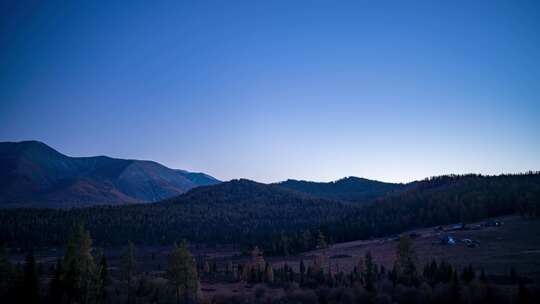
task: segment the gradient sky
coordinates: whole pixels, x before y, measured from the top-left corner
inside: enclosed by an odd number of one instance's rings
[[[224,180],[243,177],[269,183],[289,178],[328,181],[351,175],[387,181],[409,181],[439,174],[470,172],[492,174],[540,169],[540,1],[140,1],[16,1],[0,1],[0,140],[41,140],[69,156],[106,155],[123,158],[152,159],[171,167],[205,172]]]

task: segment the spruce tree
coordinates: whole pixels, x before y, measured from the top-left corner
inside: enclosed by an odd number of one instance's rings
[[[303,260],[301,260],[300,263],[299,267],[300,275],[300,283],[303,284],[304,282],[306,270],[306,268]]]
[[[273,283],[274,281],[274,274],[272,266],[270,263],[266,262],[265,269],[265,274],[264,272],[265,280],[268,283]]]
[[[417,280],[416,267],[416,254],[414,249],[412,240],[407,236],[402,236],[399,243],[398,248],[397,257],[397,264],[398,278],[403,284],[408,285],[415,284]]]
[[[3,298],[7,297],[8,293],[12,290],[13,286],[13,282],[14,268],[9,259],[6,252],[4,246],[0,245],[0,297]]]
[[[48,303],[53,304],[60,303],[62,298],[63,293],[62,278],[62,267],[61,262],[62,261],[58,260],[54,269],[54,273],[50,283],[49,286]]]
[[[75,302],[88,303],[92,301],[95,296],[96,280],[96,267],[92,253],[92,240],[88,231],[85,229],[83,224],[79,224],[74,230],[67,242],[65,254],[62,261],[62,275],[63,273],[62,286],[67,296],[68,302]]]
[[[199,285],[197,272],[196,263],[192,255],[186,247],[185,243],[183,243],[179,246],[176,245],[169,256],[166,277],[170,284],[174,287],[176,295],[177,303],[180,303],[180,295],[183,294],[186,302],[197,293]]]
[[[480,281],[485,282],[487,282],[487,278],[485,274],[484,269],[482,269],[481,271],[480,278],[479,276]]]
[[[320,249],[323,249],[328,247],[325,236],[324,235],[321,231],[318,232],[317,241],[317,245],[316,247]]]
[[[23,282],[20,299],[23,299],[22,303],[29,304],[39,303],[39,279],[34,256],[31,250],[26,257],[24,267]]]
[[[132,282],[136,273],[136,269],[137,265],[135,255],[135,247],[133,243],[129,240],[126,250],[123,255],[121,265],[121,273],[122,279],[126,282],[127,288],[127,292],[128,304],[131,303],[131,296]]]
[[[462,277],[463,281],[467,284],[471,282],[475,277],[475,273],[473,268],[471,264],[463,269]]]
[[[373,262],[372,256],[370,252],[368,251],[365,256],[365,269],[364,274],[365,286],[366,290],[370,291],[374,291],[374,287],[376,271],[375,270],[375,265]]]
[[[98,293],[98,297],[101,301],[105,301],[108,297],[107,288],[111,283],[111,279],[109,273],[107,260],[105,254],[101,253],[100,264],[99,262],[98,271],[98,280],[99,286]]]

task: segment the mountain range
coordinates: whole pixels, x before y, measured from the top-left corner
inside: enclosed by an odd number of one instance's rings
[[[0,142],[0,207],[49,207],[53,208],[76,207],[81,207],[99,204],[116,204],[152,202],[172,197],[183,193],[195,187],[220,183],[220,181],[204,173],[196,173],[168,168],[156,162],[150,161],[111,158],[106,156],[86,157],[69,157],[38,141],[24,141],[20,142]]]
[[[168,168],[156,162],[150,161],[111,158],[106,156],[86,157],[69,157],[38,141],[24,141],[20,142],[0,142],[0,208],[23,207],[62,208],[83,207],[104,204],[118,204],[152,202],[173,198],[196,187],[219,184],[220,181],[204,173],[196,173]],[[399,193],[407,189],[409,185],[389,183],[354,177],[347,177],[334,182],[318,182],[291,180],[273,184],[272,189],[287,189],[302,195],[323,199],[356,202],[366,202],[394,193]]]
[[[454,175],[434,177],[414,183],[412,188],[365,203],[320,198],[273,184],[264,184],[244,179],[228,181],[214,185],[197,187],[183,194],[153,204],[141,204],[105,205],[88,208],[55,209],[21,208],[5,208],[0,210],[0,242],[15,247],[29,248],[64,244],[70,227],[84,222],[91,232],[94,240],[101,246],[124,246],[127,240],[146,245],[168,245],[185,239],[195,243],[216,244],[236,244],[249,248],[255,245],[261,246],[266,253],[281,254],[300,252],[314,248],[315,238],[320,230],[330,242],[341,242],[395,234],[409,229],[461,222],[469,223],[486,218],[518,213],[529,216],[538,216],[540,212],[540,173],[532,172],[525,174],[492,176],[470,175]]]

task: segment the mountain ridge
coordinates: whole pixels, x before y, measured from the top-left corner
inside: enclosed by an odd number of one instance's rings
[[[417,182],[413,188],[396,195],[390,195],[365,204],[316,198],[299,192],[243,179],[195,188],[186,193],[157,203],[115,206],[98,206],[90,208],[74,208],[67,210],[30,208],[0,209],[0,242],[14,246],[31,247],[63,244],[67,236],[65,228],[79,222],[85,222],[98,244],[105,245],[123,245],[128,238],[136,243],[151,245],[178,242],[184,239],[197,243],[237,244],[249,247],[259,245],[266,252],[281,254],[304,251],[314,246],[313,242],[304,242],[307,234],[311,240],[320,231],[333,242],[343,242],[374,237],[390,235],[417,228],[461,222],[468,223],[482,219],[518,213],[523,215],[536,216],[540,213],[540,172],[531,172],[526,174],[490,176],[474,175],[451,175],[434,177]]]
[[[136,203],[157,201],[178,195],[198,186],[215,184],[221,182],[207,174],[169,168],[154,161],[144,160],[114,158],[106,156],[72,157],[62,154],[44,143],[37,141],[22,141],[20,142],[0,142],[0,207],[80,207],[98,204],[111,204]]]
[[[390,194],[403,192],[409,188],[408,184],[389,183],[352,176],[350,176],[335,181],[327,182],[315,182],[311,181],[290,179],[276,183],[274,185],[300,192],[317,197],[329,199],[357,202],[367,202]]]

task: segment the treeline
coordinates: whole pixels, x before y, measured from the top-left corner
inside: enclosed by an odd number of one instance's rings
[[[391,195],[365,205],[320,199],[304,195],[273,185],[266,185],[244,180],[239,180],[196,189],[175,199],[154,204],[123,206],[105,206],[67,210],[35,209],[12,209],[0,210],[0,242],[9,247],[29,248],[47,246],[58,246],[66,242],[66,229],[84,221],[99,246],[119,246],[129,239],[137,244],[156,245],[166,245],[186,239],[193,243],[220,244],[234,244],[242,248],[250,248],[258,244],[268,254],[292,254],[316,248],[321,234],[326,243],[356,240],[399,233],[408,229],[459,222],[470,222],[489,217],[518,213],[529,216],[538,216],[540,212],[540,173],[492,176],[471,175],[455,176],[441,176],[414,183],[409,190],[399,195]]]
[[[3,303],[46,304],[67,304],[82,303],[87,304],[110,303],[156,303],[160,302],[171,303],[186,303],[197,302],[199,287],[199,281],[195,259],[183,243],[179,246],[175,246],[169,254],[167,269],[160,276],[164,281],[159,286],[160,290],[156,290],[147,298],[141,299],[140,294],[143,288],[147,288],[146,283],[141,280],[142,273],[138,270],[138,262],[135,255],[135,245],[129,243],[122,257],[119,274],[115,277],[111,276],[106,257],[103,252],[92,247],[92,241],[89,232],[80,224],[70,236],[65,248],[65,254],[48,272],[38,265],[31,250],[28,254],[23,265],[12,265],[4,249],[0,247],[0,297]]]
[[[453,175],[434,177],[416,183],[415,187],[397,196],[389,196],[379,199],[373,203],[356,210],[339,224],[325,225],[323,232],[332,237],[332,241],[345,241],[390,235],[399,233],[409,229],[442,225],[460,222],[465,223],[481,220],[486,218],[512,214],[535,217],[540,216],[540,173],[535,172],[524,174],[492,176],[472,175]]]
[[[390,194],[398,194],[410,188],[414,184],[400,184],[388,183],[360,178],[354,177],[348,177],[332,182],[317,182],[293,180],[288,180],[276,184],[278,186],[308,194],[317,197],[336,200],[350,201],[359,203],[368,202],[374,199]]]
[[[85,303],[89,304],[108,303],[202,303],[249,303],[286,304],[290,303],[319,304],[360,303],[374,304],[407,303],[446,303],[451,304],[472,303],[531,304],[540,302],[540,290],[530,279],[521,276],[514,270],[509,271],[504,285],[498,284],[488,274],[472,265],[459,269],[448,263],[434,260],[422,265],[416,255],[413,241],[407,236],[401,237],[396,249],[396,258],[390,270],[376,263],[374,257],[368,252],[358,260],[356,265],[351,272],[330,269],[331,261],[323,254],[310,261],[301,261],[297,268],[285,264],[275,266],[265,260],[262,252],[255,248],[251,253],[251,259],[235,264],[230,261],[223,261],[219,265],[214,261],[195,259],[184,244],[174,247],[169,255],[166,271],[138,271],[138,265],[141,261],[136,258],[136,248],[131,242],[127,247],[120,263],[120,271],[111,276],[105,255],[92,248],[90,234],[80,225],[69,238],[64,256],[54,268],[50,279],[40,270],[31,252],[23,265],[12,266],[4,253],[0,250],[0,295],[5,303],[25,303],[30,304],[53,303]],[[203,290],[200,281],[228,284],[244,285],[252,288],[252,292],[236,294],[232,292],[211,294],[213,290]]]
[[[239,266],[236,272],[232,271],[232,278],[259,286],[252,295],[219,295],[207,300],[212,303],[376,303],[450,303],[454,304],[465,303],[536,303],[540,298],[540,291],[537,285],[532,284],[530,279],[521,276],[512,268],[506,277],[504,287],[493,282],[483,269],[477,269],[472,265],[459,269],[444,261],[433,260],[429,263],[421,264],[417,259],[413,241],[407,236],[401,238],[396,249],[396,259],[391,269],[387,269],[382,265],[377,264],[370,252],[358,259],[356,266],[349,272],[330,270],[331,261],[324,255],[317,256],[313,261],[307,262],[301,261],[297,268],[285,264],[274,268],[271,263],[265,262],[255,253],[252,261]],[[224,270],[214,267],[210,272],[203,272],[202,278],[215,276],[221,272],[231,273],[229,265]],[[286,291],[283,296],[274,297],[270,293],[273,288],[282,288]]]
[[[308,197],[274,186],[266,185],[244,180],[240,180],[207,187],[201,187],[175,199],[160,203],[125,206],[104,206],[66,210],[42,209],[6,209],[0,211],[0,241],[11,247],[29,248],[47,246],[59,246],[66,241],[66,230],[83,221],[94,237],[96,244],[103,247],[123,245],[128,238],[137,244],[158,245],[166,245],[186,239],[192,243],[203,242],[209,244],[235,244],[247,248],[263,243],[267,244],[266,251],[279,251],[293,253],[301,249],[309,249],[315,244],[320,226],[326,223],[338,222],[352,212],[356,207],[345,203]],[[306,236],[311,236],[301,243],[290,241],[296,232]]]

